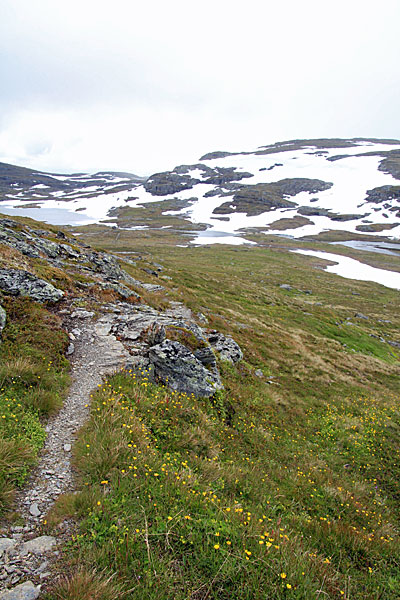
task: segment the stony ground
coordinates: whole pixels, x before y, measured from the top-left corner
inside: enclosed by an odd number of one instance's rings
[[[24,489],[18,494],[16,506],[24,521],[24,525],[14,526],[3,532],[0,541],[0,589],[4,590],[0,595],[1,600],[31,600],[39,596],[42,583],[51,576],[50,563],[57,555],[57,538],[50,536],[40,536],[41,523],[45,515],[59,495],[74,489],[74,477],[70,459],[72,446],[77,433],[87,418],[90,392],[101,383],[103,374],[115,371],[126,363],[129,354],[122,344],[109,332],[114,316],[111,312],[96,322],[92,321],[93,314],[82,310],[77,310],[65,316],[70,324],[72,376],[72,383],[69,394],[62,408],[47,426],[47,438],[39,463]]]

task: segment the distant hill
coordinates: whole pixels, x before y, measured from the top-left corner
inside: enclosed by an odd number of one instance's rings
[[[329,139],[291,140],[260,147],[254,150],[237,152],[216,151],[206,154],[196,164],[176,166],[172,171],[156,173],[146,179],[125,172],[101,172],[94,174],[54,175],[0,163],[0,203],[24,209],[28,202],[42,208],[50,199],[52,208],[66,208],[71,212],[79,212],[101,222],[111,214],[115,217],[122,208],[146,206],[146,203],[158,201],[167,210],[202,229],[207,228],[208,241],[214,233],[241,235],[250,230],[262,233],[288,235],[295,237],[316,236],[329,231],[346,231],[356,235],[363,233],[400,238],[400,140],[367,138]]]

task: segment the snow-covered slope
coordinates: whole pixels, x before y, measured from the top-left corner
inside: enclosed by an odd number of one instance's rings
[[[296,237],[318,234],[322,231],[338,229],[358,233],[369,233],[396,238],[400,238],[400,144],[357,141],[345,149],[331,148],[311,144],[297,149],[283,150],[281,146],[275,150],[270,147],[266,153],[259,149],[253,152],[207,158],[196,165],[187,168],[191,177],[201,181],[193,183],[193,187],[163,197],[185,199],[196,198],[189,208],[180,210],[194,223],[207,223],[211,228],[196,241],[208,243],[212,234],[217,232],[235,234],[246,228],[260,228],[267,233],[282,233]],[[233,167],[237,177],[247,175],[238,181],[228,181],[219,185],[209,183],[209,173],[202,168],[225,169]],[[143,189],[136,192],[143,202],[147,200],[148,193]],[[302,191],[309,184],[310,191]],[[150,179],[144,186],[149,188]]]
[[[65,223],[76,224],[95,223],[105,218],[109,210],[117,206],[122,206],[126,199],[135,197],[133,191],[145,179],[129,173],[117,172],[102,172],[91,174],[58,175],[38,172],[33,170],[4,163],[0,163],[0,211],[6,211],[10,208],[22,209],[27,215],[38,219],[47,220],[45,216],[56,210],[61,210],[65,217]],[[38,209],[44,209],[39,214]]]
[[[0,186],[1,207],[20,207],[33,202],[35,206],[50,209],[66,209],[70,214],[78,212],[81,222],[98,222],[106,218],[110,209],[168,200],[170,209],[173,200],[186,201],[186,207],[168,214],[179,214],[193,223],[206,223],[209,229],[199,234],[197,243],[223,241],[240,242],[245,229],[254,228],[269,234],[279,233],[296,237],[315,235],[323,231],[338,230],[400,238],[400,141],[354,139],[350,140],[296,140],[259,148],[253,151],[235,153],[217,152],[206,155],[195,165],[182,165],[169,172],[155,174],[142,183],[130,174],[102,173],[91,176],[84,175],[64,176],[37,174],[28,187],[17,180],[9,184],[7,192]]]

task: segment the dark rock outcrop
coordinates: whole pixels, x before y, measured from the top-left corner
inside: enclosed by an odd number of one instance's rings
[[[392,175],[396,179],[400,179],[400,153],[397,149],[386,153],[386,159],[382,160],[378,168],[379,170]]]
[[[85,257],[91,266],[91,270],[104,276],[105,279],[118,280],[125,279],[124,274],[121,268],[118,264],[116,259],[108,254],[96,252],[90,252]]]
[[[215,355],[212,349],[208,345],[208,347],[198,349],[194,353],[194,355],[204,366],[212,368],[216,368],[217,364]]]
[[[331,188],[333,184],[316,179],[298,178],[285,179],[272,183],[263,183],[252,185],[243,186],[233,194],[233,201],[229,201],[216,208],[213,212],[215,214],[223,214],[235,212],[243,212],[254,216],[274,209],[295,207],[296,203],[287,199],[286,196],[294,196],[301,192],[317,193]]]
[[[383,186],[377,187],[367,191],[366,201],[371,203],[382,204],[386,202],[393,201],[400,202],[400,186],[385,185]]]
[[[149,359],[154,368],[155,376],[174,390],[198,397],[210,397],[223,387],[219,377],[214,373],[206,369],[200,361],[183,345],[175,341],[166,340],[160,344],[152,347],[149,351]]]
[[[64,297],[64,292],[51,284],[23,270],[11,269],[0,269],[0,289],[6,293],[11,295],[28,297],[38,302],[56,302],[60,300]]]
[[[194,165],[181,165],[175,168],[173,171],[153,174],[145,183],[144,186],[146,190],[153,195],[160,196],[174,194],[184,190],[190,189],[199,183],[211,185],[226,186],[233,182],[239,181],[245,178],[249,178],[254,176],[250,173],[242,171],[237,171],[235,167],[210,167],[199,163]],[[201,178],[193,177],[192,171],[202,171]]]
[[[163,196],[173,194],[185,190],[190,189],[201,180],[193,178],[188,175],[182,175],[172,172],[164,172],[152,175],[144,184],[145,190],[151,194],[157,196]]]
[[[202,161],[216,159],[220,158],[224,158],[228,156],[232,156],[236,153],[232,153],[227,151],[216,151],[205,154],[199,159]]]
[[[213,350],[219,354],[221,359],[229,361],[235,363],[239,361],[243,358],[243,354],[239,346],[232,337],[225,335],[214,330],[208,334],[208,340]]]

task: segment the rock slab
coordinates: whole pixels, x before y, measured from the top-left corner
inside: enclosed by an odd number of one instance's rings
[[[51,550],[56,543],[56,538],[52,536],[41,536],[28,541],[23,544],[20,551],[20,555],[23,556],[29,553],[34,554],[38,554],[40,555],[45,554]]]
[[[0,269],[0,289],[9,295],[28,297],[38,302],[56,302],[60,300],[64,297],[64,292],[51,284],[23,270],[13,269]]]
[[[0,593],[0,600],[35,600],[39,597],[40,591],[40,587],[34,586],[30,580],[21,584],[10,590],[6,590]]]
[[[219,376],[205,368],[201,362],[184,346],[177,341],[166,340],[160,344],[152,347],[149,351],[149,359],[153,366],[156,377],[165,383],[171,388],[180,392],[199,397],[211,397],[215,392],[223,387]]]

